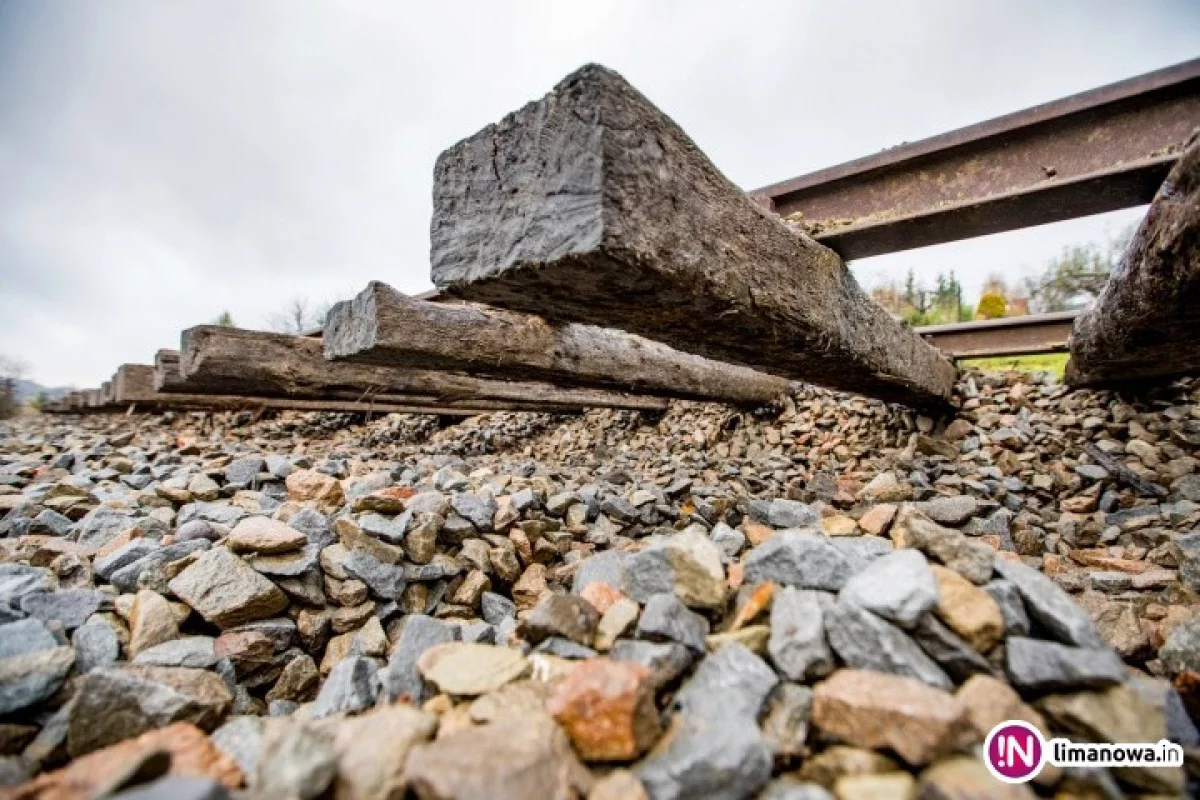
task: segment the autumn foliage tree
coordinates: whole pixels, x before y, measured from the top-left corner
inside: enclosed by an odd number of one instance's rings
[[[997,319],[1005,316],[1007,308],[1007,301],[1004,295],[996,291],[987,291],[982,294],[977,307],[977,317],[984,319]]]

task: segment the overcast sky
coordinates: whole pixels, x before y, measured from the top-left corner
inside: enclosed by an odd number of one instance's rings
[[[229,311],[242,327],[263,327],[267,316],[301,294],[316,302],[348,297],[376,278],[410,292],[427,289],[431,171],[438,152],[544,92],[577,66],[592,60],[619,70],[686,130],[734,182],[750,189],[1200,55],[1200,4],[1194,0],[943,2],[555,2],[435,3],[170,0],[47,3],[0,0],[0,353],[26,359],[39,383],[97,385],[122,362],[148,362],[157,348],[177,345],[179,330]],[[1033,269],[1070,242],[1103,239],[1138,214],[1124,213],[864,261],[854,266],[864,285],[912,266],[925,276],[954,266],[972,298],[987,272]]]

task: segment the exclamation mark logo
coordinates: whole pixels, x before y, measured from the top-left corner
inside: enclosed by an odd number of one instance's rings
[[[988,735],[984,744],[985,760],[990,772],[999,780],[1010,783],[1020,783],[1030,780],[1040,771],[1045,757],[1044,742],[1039,731],[1024,721],[1012,720],[997,725]]]

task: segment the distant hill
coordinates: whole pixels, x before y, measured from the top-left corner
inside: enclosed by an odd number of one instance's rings
[[[75,387],[45,387],[33,381],[20,379],[15,382],[15,390],[16,400],[19,404],[23,404],[43,393],[51,400],[57,399],[70,392],[75,390]]]

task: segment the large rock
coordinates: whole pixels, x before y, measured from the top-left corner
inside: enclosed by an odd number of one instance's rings
[[[6,659],[11,657],[53,649],[58,646],[59,642],[42,621],[35,619],[23,619],[0,625],[0,659]]]
[[[890,529],[890,536],[898,548],[914,548],[919,550],[980,586],[989,581],[993,572],[992,562],[995,557],[995,551],[987,545],[969,538],[960,531],[943,527],[909,506],[904,506]]]
[[[282,591],[227,549],[216,547],[205,552],[169,583],[170,590],[208,621],[224,629],[248,622],[273,616],[285,608],[289,602]]]
[[[130,656],[135,657],[143,651],[175,639],[179,636],[179,621],[167,600],[161,594],[148,590],[142,590],[136,594],[128,616],[130,631],[128,650]]]
[[[569,740],[560,727],[547,717],[537,714],[523,718],[508,718],[482,725],[469,727],[438,738],[435,742],[416,746],[409,756],[405,769],[408,784],[420,800],[527,800],[531,798],[553,798],[557,800],[571,800],[587,793],[591,785],[591,777],[572,751]]]
[[[725,574],[720,552],[711,539],[699,532],[683,531],[654,541],[645,549],[623,560],[623,589],[627,595],[642,603],[655,594],[673,592],[689,608],[718,608],[724,605],[726,591]]]
[[[59,689],[74,664],[75,656],[72,647],[54,647],[31,651],[0,658],[0,714],[6,714],[26,708],[46,699]],[[8,627],[20,623],[11,623]]]
[[[313,719],[344,713],[354,713],[373,706],[380,688],[376,676],[377,666],[373,659],[359,656],[351,656],[339,662],[330,673],[322,687],[313,705],[312,712]]]
[[[965,708],[953,695],[908,678],[856,669],[841,669],[815,687],[813,702],[813,723],[822,732],[850,744],[873,749],[887,748],[896,752],[911,765],[923,765],[956,750],[973,738],[973,730]]]
[[[450,694],[473,696],[490,692],[522,676],[528,668],[528,661],[518,650],[502,647],[464,642],[450,642],[437,645],[425,651],[417,660],[417,667],[423,677],[442,691]]]
[[[770,779],[772,765],[771,747],[757,726],[750,721],[732,720],[725,725],[713,719],[696,724],[684,719],[675,723],[652,753],[636,766],[635,773],[652,800],[684,800],[688,798],[701,797],[717,800],[738,800],[751,796]]]
[[[948,626],[978,652],[987,653],[1005,633],[1005,623],[1000,608],[989,593],[950,569],[934,565],[933,575],[937,585],[937,596],[936,615]]]
[[[90,672],[83,679],[68,712],[67,747],[72,756],[78,756],[134,736],[180,721],[190,722],[205,730],[213,730],[230,711],[233,697],[225,684],[215,673],[192,669],[135,666],[122,669],[103,669]]]
[[[1174,542],[1179,554],[1179,575],[1183,582],[1194,592],[1200,592],[1200,529],[1174,537]],[[1198,484],[1200,484],[1200,476],[1194,476]]]
[[[921,773],[916,792],[916,797],[929,798],[946,798],[952,800],[986,797],[990,800],[1034,800],[1037,796],[1027,785],[1015,784],[1003,784],[996,780],[986,766],[978,759],[966,756],[955,756],[938,762]]]
[[[1126,686],[1114,686],[1102,691],[1089,691],[1044,697],[1037,705],[1058,730],[1074,740],[1121,743],[1146,742],[1156,743],[1168,737],[1164,714],[1149,704],[1132,689]],[[1116,774],[1124,781],[1148,791],[1176,795],[1183,791],[1183,769],[1131,767],[1116,770]]]
[[[1177,627],[1171,632],[1158,654],[1164,665],[1173,675],[1185,671],[1200,672],[1200,616],[1195,616]]]
[[[585,646],[592,644],[600,616],[594,606],[587,600],[577,595],[548,594],[527,615],[523,621],[522,630],[531,643],[537,644],[552,636],[562,637]]]
[[[153,574],[166,565],[185,558],[196,552],[207,550],[212,545],[206,540],[191,540],[178,542],[161,547],[113,572],[109,581],[124,593],[134,593],[141,587],[142,575]]]
[[[1012,684],[1022,691],[1037,693],[1109,686],[1121,682],[1125,676],[1124,664],[1116,653],[1106,647],[1094,648],[1076,648],[1055,643],[1023,637],[1010,637],[1006,643],[1006,670]]]
[[[938,588],[925,556],[918,550],[899,550],[872,561],[866,568],[849,579],[839,596],[842,601],[863,608],[904,628],[910,628],[938,602]]]
[[[572,584],[572,593],[579,594],[591,583],[603,583],[613,587],[621,587],[624,583],[625,566],[632,554],[621,550],[603,550],[580,561],[574,573]]]
[[[334,779],[333,794],[339,800],[390,800],[404,795],[407,781],[405,765],[412,748],[431,739],[437,727],[437,717],[403,705],[394,705],[333,722],[333,748],[337,763],[337,773]]]
[[[1079,647],[1103,647],[1104,643],[1092,620],[1078,604],[1052,580],[1036,570],[1017,562],[997,558],[993,566],[998,574],[1016,587],[1030,616],[1040,624],[1060,642]]]
[[[332,783],[337,771],[337,763],[330,730],[298,720],[278,720],[265,725],[256,773],[250,787],[261,795],[313,800],[322,797]]]
[[[61,623],[66,630],[71,631],[79,627],[94,613],[99,609],[105,598],[104,594],[91,589],[60,589],[56,591],[32,593],[24,596],[20,603],[20,609],[30,616],[45,621],[56,621]]]
[[[77,758],[61,769],[43,774],[19,789],[15,796],[25,799],[66,800],[99,797],[119,797],[127,800],[131,796],[141,800],[228,800],[224,790],[242,786],[244,775],[238,765],[214,745],[202,730],[186,722],[177,722],[163,728],[150,731]],[[116,794],[111,793],[114,787],[126,786],[140,778],[144,780],[160,770],[165,770],[165,777],[148,786]],[[207,793],[215,786],[220,793],[193,795],[185,793],[186,786],[168,782],[187,779],[203,783]]]
[[[251,516],[243,519],[236,524],[226,540],[226,546],[238,553],[246,552],[267,555],[275,554],[301,549],[308,541],[307,537],[301,532],[280,521],[260,516]]]
[[[1016,691],[1002,681],[988,675],[978,674],[968,678],[958,690],[956,696],[965,707],[978,737],[982,740],[992,728],[1007,720],[1022,720],[1034,726],[1049,740],[1050,731],[1041,715],[1024,703]]]
[[[214,639],[206,636],[192,636],[173,640],[141,650],[133,660],[134,664],[170,667],[183,667],[201,669],[212,667],[218,660]]]
[[[115,662],[120,654],[120,642],[112,626],[100,621],[92,621],[74,630],[71,641],[75,654],[75,674],[84,674],[94,669],[106,667]]]
[[[348,553],[342,564],[347,573],[360,580],[369,588],[374,595],[384,600],[399,600],[407,584],[403,567],[381,560],[373,553],[363,549],[354,549]]]
[[[911,632],[912,639],[956,682],[960,682],[973,675],[981,673],[992,674],[994,669],[990,662],[968,644],[934,615],[925,615]]]
[[[429,649],[440,644],[456,641],[460,636],[458,627],[422,614],[414,614],[405,618],[404,626],[394,646],[386,668],[379,673],[383,691],[390,701],[406,700],[415,704],[423,703],[431,693],[418,669],[418,660]]]
[[[827,605],[825,621],[826,635],[833,649],[848,666],[913,678],[935,687],[946,689],[952,688],[952,682],[943,670],[903,631],[868,611],[840,601]]]
[[[1011,636],[1027,636],[1030,632],[1030,621],[1020,594],[1015,585],[1007,580],[997,579],[986,584],[983,588],[996,603],[1004,622],[1004,635]]]
[[[675,703],[684,714],[694,719],[756,719],[764,701],[779,679],[763,660],[739,644],[729,644],[704,659],[687,682],[676,695]]]
[[[268,718],[257,716],[231,716],[226,722],[212,732],[210,738],[214,746],[238,765],[245,776],[252,776],[256,774],[258,760],[261,754],[264,728]]]
[[[979,500],[969,495],[956,495],[939,497],[913,505],[934,521],[944,525],[958,526],[963,524],[979,511]]]
[[[811,527],[819,524],[820,514],[814,507],[802,502],[781,498],[777,498],[770,501],[766,510],[766,523],[775,528],[782,529]]]
[[[657,690],[674,682],[695,660],[695,651],[678,643],[661,643],[637,640],[622,639],[615,642],[608,655],[614,660],[631,661],[647,667],[651,672],[651,678]]]
[[[546,703],[546,709],[568,734],[577,753],[586,761],[629,761],[641,755],[654,743],[661,731],[649,669],[635,663],[596,658],[583,661],[554,687]]]
[[[767,697],[779,680],[763,661],[739,644],[729,644],[707,657],[677,695],[678,716],[661,743],[636,767],[636,774],[654,800],[700,797],[730,799],[750,796],[769,779],[772,765],[771,747],[758,727],[757,719]]]
[[[637,637],[657,641],[672,641],[686,646],[698,652],[705,651],[705,639],[708,635],[710,628],[708,620],[696,613],[689,610],[674,594],[664,593],[649,597],[637,625]]]
[[[24,597],[33,593],[53,590],[57,582],[49,570],[24,564],[4,563],[0,565],[0,611],[7,610],[16,616],[23,616],[23,612],[19,612],[20,604]]]
[[[802,682],[829,674],[835,668],[833,653],[826,640],[823,610],[817,592],[786,587],[774,593],[771,612],[768,652],[778,671],[793,681]]]
[[[768,698],[762,717],[761,726],[763,733],[777,759],[789,759],[801,757],[808,753],[807,740],[811,721],[812,690],[805,686],[784,682],[776,686]]]
[[[334,510],[341,506],[346,499],[339,481],[331,476],[312,470],[297,470],[287,475],[285,482],[291,499],[302,502],[311,502],[326,510]]]
[[[99,506],[82,518],[76,526],[77,536],[76,540],[81,546],[91,548],[100,548],[123,531],[136,525],[139,520],[127,511]]]
[[[780,532],[752,550],[745,559],[745,581],[751,584],[770,581],[783,586],[839,592],[857,569],[857,564],[822,534],[814,531],[795,530]]]

